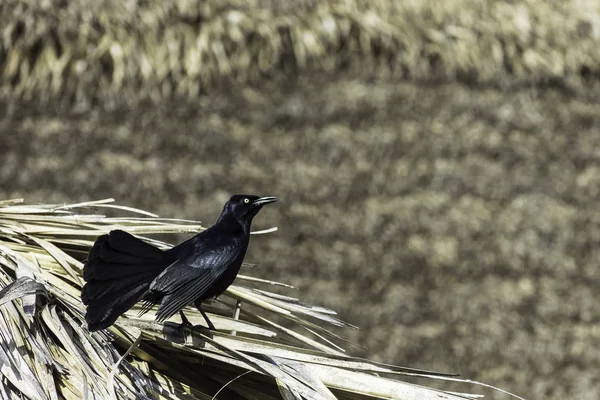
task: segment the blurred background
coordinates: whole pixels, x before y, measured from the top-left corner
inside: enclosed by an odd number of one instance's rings
[[[453,372],[515,392],[529,399],[597,399],[600,395],[600,311],[597,300],[600,252],[600,90],[600,6],[596,0],[508,1],[462,0],[405,1],[383,0],[278,0],[63,1],[2,0],[0,10],[0,199],[24,197],[27,202],[68,203],[107,197],[169,217],[195,219],[212,225],[230,194],[238,192],[280,196],[281,202],[262,211],[253,228],[280,227],[275,234],[254,237],[246,261],[261,264],[250,273],[297,285],[297,296],[309,303],[330,307],[361,330],[340,332],[367,349],[349,347],[350,354],[399,365]],[[488,390],[461,388],[496,400],[508,397]]]

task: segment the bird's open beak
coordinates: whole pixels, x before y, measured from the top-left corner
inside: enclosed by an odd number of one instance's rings
[[[262,206],[271,203],[276,202],[278,199],[276,197],[270,196],[264,196],[266,197],[261,197],[257,199],[253,202],[253,205],[258,206]]]

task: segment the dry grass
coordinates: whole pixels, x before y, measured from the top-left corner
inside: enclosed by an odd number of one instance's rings
[[[162,1],[130,2],[80,0],[70,2],[7,0],[0,7],[0,82],[2,95],[45,102],[61,99],[65,104],[85,106],[96,100],[107,106],[150,99],[156,101],[173,97],[193,98],[224,82],[248,83],[295,71],[359,71],[363,75],[442,81],[466,81],[470,83],[543,82],[550,81],[573,85],[596,80],[600,69],[600,55],[596,50],[600,42],[600,11],[594,1],[502,1],[468,0],[420,2],[388,1],[299,1],[282,5],[276,1],[178,1],[166,3]]]

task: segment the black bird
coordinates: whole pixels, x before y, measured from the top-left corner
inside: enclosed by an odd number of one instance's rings
[[[162,322],[180,311],[184,324],[189,324],[181,310],[192,301],[202,314],[211,330],[214,326],[201,308],[201,301],[218,297],[234,280],[242,264],[249,242],[251,221],[263,206],[276,201],[276,197],[260,197],[252,195],[233,195],[225,205],[218,220],[214,225],[182,243],[166,251],[157,248],[121,230],[115,230],[98,238],[90,251],[84,267],[83,275],[86,282],[82,289],[82,301],[87,306],[86,321],[90,332],[106,328],[115,322],[118,317],[140,300],[146,301],[143,312],[147,311],[152,305],[160,303],[156,317],[156,322]]]

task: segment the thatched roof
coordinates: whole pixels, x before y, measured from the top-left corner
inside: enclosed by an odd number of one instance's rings
[[[373,76],[393,76],[415,80],[456,81],[505,85],[509,82],[553,82],[566,85],[577,85],[597,79],[600,68],[598,10],[594,2],[538,1],[519,2],[474,0],[414,2],[352,0],[300,1],[295,2],[218,0],[199,2],[180,0],[166,3],[158,0],[131,2],[80,0],[65,3],[7,0],[0,9],[0,95],[45,101],[60,99],[67,104],[85,105],[101,99],[104,105],[178,97],[193,98],[223,83],[249,83],[283,73],[309,71],[335,72],[352,71]]]

